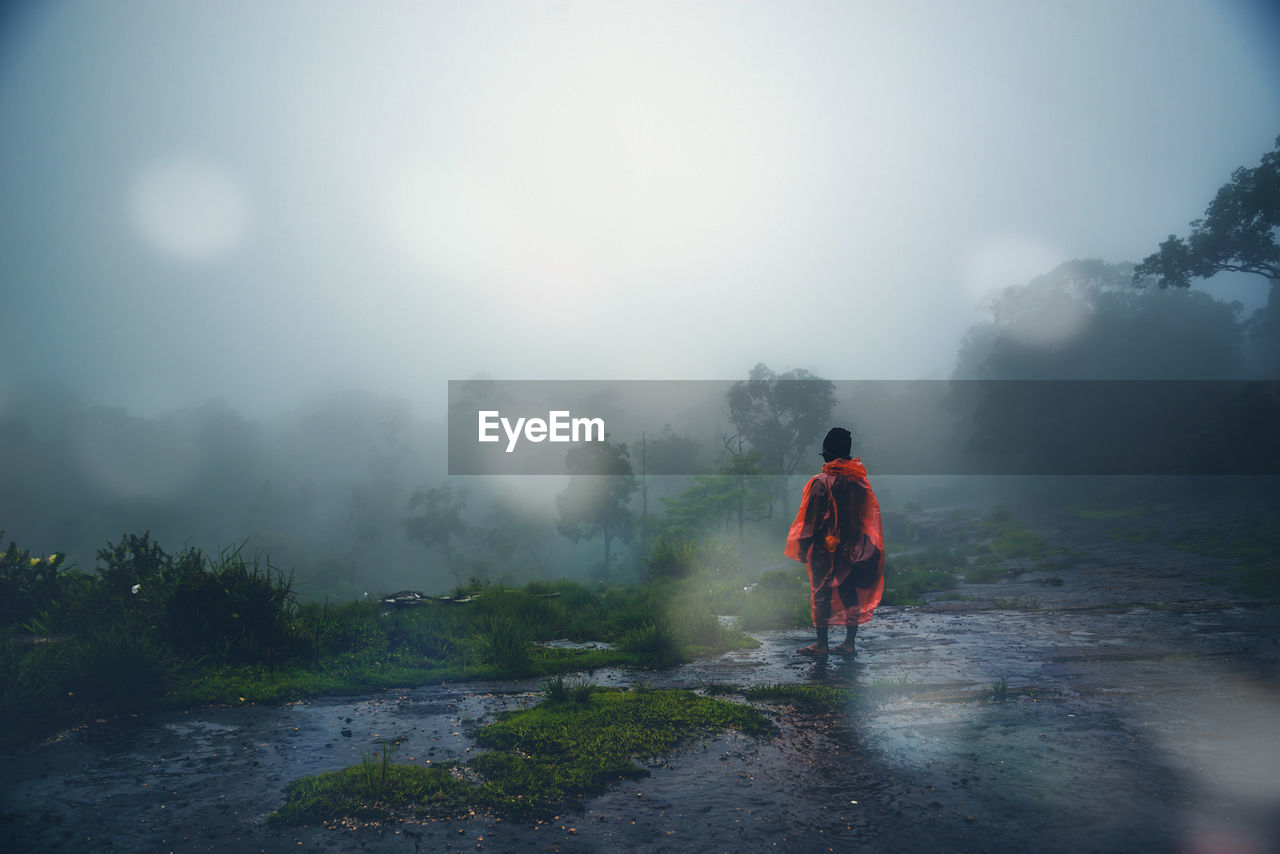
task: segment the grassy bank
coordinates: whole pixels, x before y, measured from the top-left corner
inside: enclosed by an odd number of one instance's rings
[[[231,552],[211,559],[192,549],[171,555],[146,537],[129,536],[98,554],[102,564],[94,575],[56,572],[59,557],[35,558],[11,545],[0,568],[0,581],[24,592],[23,609],[7,625],[16,640],[0,644],[0,711],[6,723],[0,743],[11,748],[82,720],[160,708],[284,701],[310,696],[359,693],[446,680],[542,676],[612,665],[663,667],[716,651],[756,645],[753,639],[720,623],[701,575],[627,587],[560,581],[516,588],[473,583],[440,598],[405,599],[402,607],[370,601],[336,604],[298,604],[289,575]],[[554,640],[597,641],[596,648],[577,649],[546,645]]]

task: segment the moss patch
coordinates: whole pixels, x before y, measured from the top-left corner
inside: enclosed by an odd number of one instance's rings
[[[601,689],[504,715],[475,734],[478,745],[491,749],[463,765],[449,763],[428,767],[393,764],[383,773],[373,773],[364,765],[296,780],[286,788],[287,802],[270,817],[274,824],[304,824],[345,819],[374,820],[393,818],[440,819],[486,812],[509,818],[536,818],[557,814],[582,798],[597,794],[619,780],[645,776],[650,772],[634,760],[665,755],[692,739],[732,729],[754,735],[768,734],[773,727],[761,713],[751,707],[680,690],[609,690]]]

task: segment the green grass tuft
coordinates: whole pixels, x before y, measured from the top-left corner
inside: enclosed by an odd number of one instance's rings
[[[652,620],[634,628],[621,638],[619,645],[620,649],[642,660],[659,665],[668,665],[678,663],[684,660],[685,656],[669,621],[662,617],[657,617]]]
[[[1010,696],[1008,680],[1004,678],[1000,678],[987,687],[984,693],[984,698],[991,702],[1000,703],[1006,702]]]
[[[806,710],[822,713],[835,712],[845,708],[854,694],[852,689],[826,685],[802,684],[773,684],[750,686],[741,691],[746,698],[753,701],[783,703]]]

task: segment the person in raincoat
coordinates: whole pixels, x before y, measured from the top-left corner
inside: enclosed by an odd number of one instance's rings
[[[884,542],[878,501],[867,479],[865,467],[858,458],[850,458],[852,439],[850,431],[837,427],[830,430],[824,439],[821,454],[824,460],[822,471],[806,483],[797,515],[789,531],[784,552],[788,558],[805,563],[810,578],[812,619],[817,633],[816,642],[797,651],[802,655],[825,656],[832,652],[852,655],[858,626],[869,622],[883,595]],[[846,626],[846,637],[839,646],[829,647],[829,627]]]

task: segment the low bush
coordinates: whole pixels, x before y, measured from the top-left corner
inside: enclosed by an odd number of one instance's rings
[[[56,553],[45,557],[31,557],[29,550],[20,550],[12,540],[0,556],[0,628],[20,625],[51,607],[59,598],[63,585],[65,555]],[[4,536],[0,530],[0,540]]]
[[[204,567],[185,566],[169,585],[164,603],[165,638],[176,648],[190,655],[207,656],[223,663],[272,662],[292,652],[290,625],[296,603],[292,575],[287,576],[269,564],[249,563],[235,550]]]

